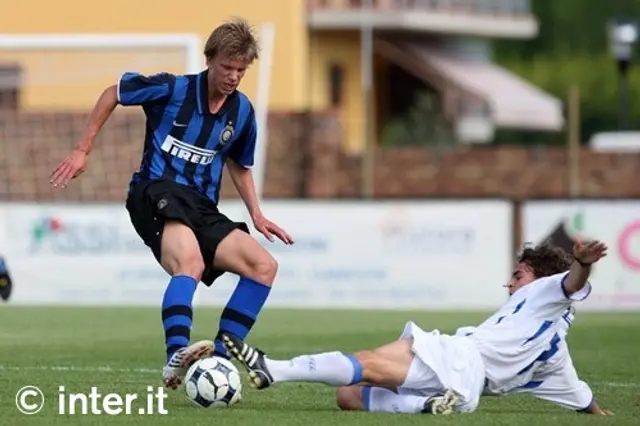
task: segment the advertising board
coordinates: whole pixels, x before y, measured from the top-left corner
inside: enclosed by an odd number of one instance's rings
[[[481,309],[497,307],[505,298],[504,284],[509,277],[512,257],[512,213],[510,203],[501,201],[347,202],[265,201],[262,209],[268,217],[289,231],[297,242],[292,246],[269,242],[253,230],[254,235],[279,261],[278,276],[269,300],[269,306],[294,307],[345,308]],[[122,205],[5,204],[0,204],[0,252],[6,256],[15,278],[14,303],[72,304],[159,305],[168,278],[132,228],[126,211]],[[196,296],[196,304],[223,306],[233,289],[238,277],[226,273],[212,288],[200,287]],[[235,220],[245,220],[244,208],[239,201],[222,201],[221,210]]]

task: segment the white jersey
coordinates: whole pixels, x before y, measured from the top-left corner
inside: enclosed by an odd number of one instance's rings
[[[562,339],[565,339],[569,329],[571,326],[575,318],[575,308],[571,305],[565,312],[562,317],[564,321],[561,323],[561,327],[559,331],[559,334]],[[462,326],[457,329],[454,335],[457,336],[463,336],[467,337],[474,333],[476,326]]]
[[[568,353],[564,339],[567,327],[566,313],[572,302],[586,299],[591,291],[591,286],[588,282],[584,288],[568,298],[564,292],[563,283],[569,273],[566,272],[537,280],[519,289],[501,309],[476,328],[469,336],[475,343],[485,365],[486,389],[489,393],[502,394],[531,386],[535,374],[541,366],[562,351]]]
[[[527,383],[506,393],[529,393],[537,397],[557,404],[569,409],[578,410],[585,409],[593,401],[593,394],[591,389],[584,381],[580,380],[571,359],[565,339],[575,318],[575,309],[571,305],[562,316],[563,320],[560,324],[560,328],[558,332],[561,341],[558,347],[558,352],[547,360],[538,364],[534,369],[533,375],[528,383]],[[455,334],[459,336],[470,336],[477,328],[469,325],[458,329]],[[484,395],[493,395],[486,388]]]
[[[518,388],[513,389],[508,393],[530,393],[539,398],[547,400],[569,409],[578,410],[586,409],[590,405],[593,400],[593,394],[591,389],[584,381],[580,380],[574,366],[567,347],[566,341],[564,339],[560,342],[558,353],[535,370],[531,379],[528,383]]]

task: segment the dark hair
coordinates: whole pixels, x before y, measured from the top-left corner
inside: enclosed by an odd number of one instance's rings
[[[257,40],[252,28],[247,21],[242,18],[235,17],[229,21],[222,24],[213,31],[205,43],[204,52],[207,59],[211,59],[219,54],[225,55],[234,58],[242,59],[250,63],[257,59],[259,49]]]
[[[523,250],[519,255],[517,259],[517,263],[524,263],[530,267],[533,271],[534,277],[539,278],[549,276],[563,272],[569,269],[573,261],[573,256],[565,251],[561,248],[552,244],[548,240],[534,247],[527,245],[523,246]]]

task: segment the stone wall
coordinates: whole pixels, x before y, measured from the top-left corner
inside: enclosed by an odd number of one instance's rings
[[[63,191],[51,189],[48,183],[49,173],[74,145],[87,118],[87,114],[71,113],[47,114],[2,114],[0,118],[0,199],[25,200],[118,201],[124,200],[129,179],[139,162],[145,130],[143,117],[140,113],[119,110],[103,129],[84,175]],[[380,198],[469,197],[547,198],[568,197],[568,157],[565,149],[479,146],[443,150],[416,148],[382,149],[377,152],[375,162],[375,195]],[[349,198],[360,197],[360,159],[340,150],[341,130],[335,116],[329,114],[312,116],[304,113],[272,113],[269,117],[268,159],[265,196],[269,198]],[[585,148],[580,153],[582,196],[587,197],[640,197],[640,154],[597,154]],[[222,190],[222,197],[237,197],[236,193],[227,175]]]

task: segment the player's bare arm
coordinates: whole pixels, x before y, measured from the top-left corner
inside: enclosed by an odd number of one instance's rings
[[[118,103],[117,94],[117,85],[112,85],[103,91],[101,95],[98,99],[91,113],[83,134],[75,149],[66,156],[64,160],[55,168],[50,177],[50,182],[55,187],[60,186],[64,187],[73,179],[81,175],[86,168],[87,156],[91,152],[96,136],[111,115]]]
[[[595,263],[607,255],[607,245],[599,241],[593,241],[584,243],[578,240],[574,246],[573,252],[575,260],[570,268],[569,274],[564,284],[564,289],[567,295],[571,295],[579,291],[584,287],[591,272],[591,265]]]
[[[234,184],[246,207],[249,212],[256,229],[266,237],[269,241],[274,242],[274,235],[279,239],[286,244],[293,244],[293,239],[287,232],[274,223],[264,217],[261,211],[258,199],[256,195],[254,182],[251,169],[243,167],[232,160],[227,163],[227,168]]]

